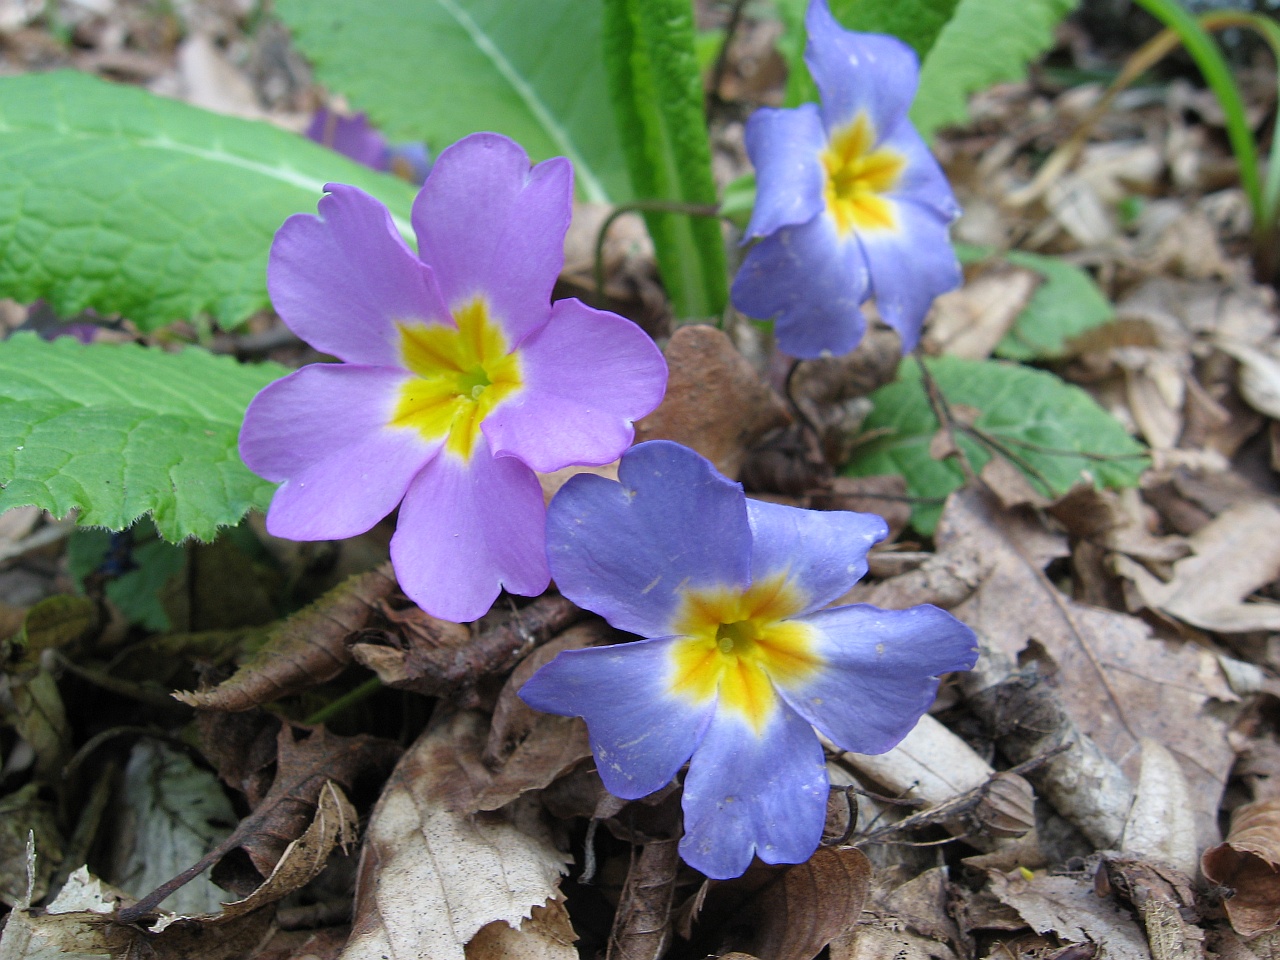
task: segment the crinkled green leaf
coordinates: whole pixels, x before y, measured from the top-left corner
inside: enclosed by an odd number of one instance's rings
[[[913,48],[923,61],[955,12],[959,0],[830,0],[830,9],[840,23],[851,30],[890,34],[901,39]],[[817,99],[817,91],[803,64],[803,54],[805,42],[804,17],[809,0],[776,0],[786,28],[778,46],[789,66],[786,102],[789,107]]]
[[[639,198],[715,207],[716,191],[711,169],[711,153],[702,106],[702,84],[695,51],[692,9],[689,0],[605,0],[605,49],[609,83],[634,192]],[[704,319],[720,315],[727,299],[726,264],[722,231],[716,217],[696,217],[679,213],[645,212],[645,220],[654,244],[659,270],[677,319]]]
[[[198,861],[232,830],[238,820],[214,773],[196,767],[188,756],[164,744],[143,739],[134,747],[125,770],[123,792],[117,814],[120,823],[112,873],[113,884],[137,898],[144,896]],[[164,908],[185,915],[219,912],[227,895],[210,880],[207,873],[192,879],[163,902]]]
[[[994,350],[997,356],[1012,360],[1050,359],[1063,356],[1069,340],[1091,329],[1112,321],[1115,315],[1112,305],[1086,271],[1059,258],[1012,250],[1004,257],[1009,263],[1038,272],[1046,281],[1038,287],[1010,330]]]
[[[1052,45],[1056,24],[1078,5],[1079,0],[961,0],[952,18],[947,22],[923,62],[919,90],[909,116],[926,138],[943,125],[964,123],[968,118],[967,97],[998,83],[1021,79],[1029,63]]]
[[[288,371],[276,364],[246,365],[192,347],[176,354],[129,344],[81,344],[68,337],[46,342],[28,333],[0,342],[0,511],[29,503],[61,516],[76,507],[81,524],[123,529],[140,516],[150,513],[160,534],[172,542],[190,536],[209,541],[220,527],[235,524],[250,508],[266,508],[274,486],[250,473],[238,457],[237,436],[246,406],[259,389]]]
[[[1142,447],[1084,391],[1046,372],[998,361],[976,361],[942,356],[926,362],[942,395],[952,407],[966,406],[980,411],[973,425],[1010,451],[1010,459],[1041,492],[1057,497],[1088,477],[1102,487],[1134,487],[1148,463]],[[910,496],[940,500],[963,484],[963,472],[953,460],[934,460],[928,448],[939,427],[922,386],[917,363],[903,363],[898,380],[872,393],[874,407],[863,428],[869,434],[884,433],[858,449],[844,472],[850,475],[902,474]],[[993,456],[992,449],[959,430],[956,439],[977,471]],[[932,533],[941,512],[941,503],[920,504],[913,509],[913,524],[923,533]]]
[[[145,92],[78,73],[66,72],[0,78],[0,295],[27,302],[44,297],[64,317],[89,307],[105,314],[123,314],[145,329],[206,313],[227,327],[268,305],[264,270],[273,234],[290,213],[314,212],[326,181],[351,183],[376,195],[404,220],[414,194],[410,185],[365,168],[298,135],[261,123],[217,115]]]
[[[472,132],[489,129],[517,140],[535,161],[562,155],[574,162],[579,191],[587,200],[619,202],[631,195],[607,91],[602,57],[600,0],[539,0],[538,4],[493,0],[385,0],[367,5],[338,0],[277,0],[273,8],[290,28],[297,44],[313,63],[319,80],[368,115],[392,140],[425,141],[434,152]]]

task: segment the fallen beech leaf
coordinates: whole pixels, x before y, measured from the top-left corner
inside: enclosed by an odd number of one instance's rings
[[[999,900],[1014,909],[1035,932],[1042,934],[1052,933],[1068,942],[1105,944],[1109,960],[1151,960],[1143,932],[1128,913],[1120,909],[1111,901],[1098,897],[1089,878],[1037,874],[1029,880],[1017,872],[1010,875],[995,872],[990,874],[990,890]]]
[[[536,836],[499,814],[471,815],[454,811],[450,802],[467,787],[468,769],[478,767],[484,736],[482,716],[467,711],[429,729],[404,756],[392,774],[371,817],[358,873],[353,930],[342,960],[379,960],[391,956],[420,956],[440,960],[465,960],[464,946],[487,924],[500,920],[514,926],[555,896],[565,858],[544,836]]]
[[[578,939],[562,900],[555,899],[542,906],[533,906],[531,916],[522,921],[517,929],[502,921],[493,921],[477,932],[465,949],[466,960],[578,960],[579,954],[573,943]]]
[[[389,562],[376,569],[350,578],[307,607],[292,615],[269,630],[264,644],[243,663],[232,677],[213,689],[174,693],[175,698],[194,707],[232,711],[242,711],[320,684],[338,675],[351,660],[345,640],[365,625],[379,600],[389,595],[396,585]]]
[[[944,578],[947,570],[962,584],[979,579],[977,590],[951,611],[971,626],[988,645],[1015,661],[1035,641],[1055,664],[1054,690],[1076,723],[1112,761],[1121,764],[1133,780],[1138,772],[1138,739],[1144,736],[1160,741],[1177,756],[1190,786],[1200,845],[1217,840],[1217,808],[1235,754],[1226,739],[1230,713],[1210,701],[1238,702],[1212,653],[1194,645],[1170,643],[1153,637],[1150,628],[1138,618],[1075,602],[1061,592],[1042,570],[1053,559],[1067,554],[1065,538],[1051,532],[1029,511],[1002,510],[979,491],[963,491],[950,498],[937,534],[939,554],[927,577],[908,574],[902,578],[922,595]],[[898,607],[923,602],[888,582],[860,599],[888,606],[876,597],[888,594]]]
[[[611,937],[612,953],[622,960],[658,960],[664,955],[672,937],[672,906],[677,871],[680,863],[677,840],[652,840],[645,844],[630,867],[615,917]]]
[[[1116,570],[1134,582],[1145,604],[1200,628],[1224,632],[1280,630],[1280,604],[1264,602],[1242,602],[1245,597],[1280,576],[1280,508],[1265,500],[1255,499],[1232,506],[1189,538],[1193,554],[1175,563],[1173,580],[1162,582],[1137,563],[1118,556]]]
[[[670,374],[665,398],[659,408],[636,424],[636,442],[665,438],[687,445],[714,463],[720,472],[731,479],[737,479],[747,450],[770,430],[788,424],[790,417],[783,402],[762,380],[750,363],[739,353],[725,333],[707,325],[685,325],[674,332],[665,351]]]
[[[764,960],[811,960],[834,939],[852,929],[862,911],[872,876],[872,868],[865,855],[855,848],[820,847],[807,862],[789,868],[752,898],[737,914],[738,921],[754,927],[753,933],[743,946],[744,951]]]
[[[1201,859],[1201,867],[1206,878],[1214,883],[1233,888],[1235,893],[1223,902],[1232,927],[1242,936],[1251,937],[1272,929],[1280,922],[1280,797],[1244,805],[1235,811],[1226,841],[1205,851]]]

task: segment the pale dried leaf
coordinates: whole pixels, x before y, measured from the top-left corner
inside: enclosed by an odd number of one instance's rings
[[[1268,501],[1256,499],[1235,504],[1189,538],[1193,554],[1177,562],[1171,581],[1161,581],[1140,565],[1119,556],[1116,570],[1134,582],[1145,604],[1203,629],[1230,632],[1280,629],[1280,603],[1244,602],[1244,598],[1280,576],[1280,508]]]
[[[1271,352],[1243,343],[1222,339],[1215,342],[1219,349],[1236,359],[1240,363],[1239,385],[1242,396],[1254,409],[1274,419],[1280,419],[1280,360]]]
[[[906,794],[932,804],[938,804],[984,785],[995,771],[971,747],[932,717],[925,714],[901,743],[887,753],[878,755],[842,754],[841,761],[885,787],[891,795]]]
[[[1134,804],[1130,811],[1121,843],[1121,850],[1126,853],[1170,864],[1186,874],[1194,874],[1197,861],[1197,848],[1195,840],[1195,824],[1187,781],[1176,759],[1161,743],[1144,737],[1141,741],[1141,763]]]
[[[459,766],[478,765],[484,737],[482,718],[473,713],[463,713],[425,733],[397,765],[371,817],[361,858],[353,930],[343,960],[381,960],[386,957],[430,956],[435,960],[465,960],[465,946],[481,928],[497,920],[517,926],[531,911],[554,897],[565,858],[545,837],[533,835],[499,814],[469,815],[452,810],[447,798],[458,790]]]
[[[999,900],[1015,909],[1033,930],[1042,934],[1053,934],[1067,941],[1106,944],[1108,960],[1151,960],[1145,937],[1131,916],[1113,903],[1096,896],[1090,879],[1038,874],[1029,880],[1019,873],[1008,875],[992,873],[990,888]]]
[[[1043,280],[1041,275],[1030,269],[1004,264],[985,271],[959,289],[942,295],[935,300],[927,321],[925,340],[930,353],[944,353],[969,359],[986,359],[1009,331]]]

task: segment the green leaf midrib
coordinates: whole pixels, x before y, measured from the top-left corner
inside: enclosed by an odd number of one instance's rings
[[[452,0],[435,0],[436,4],[464,30],[478,49],[492,64],[534,116],[547,134],[573,163],[578,182],[590,201],[602,203],[608,202],[608,195],[599,179],[577,149],[567,130],[555,120],[548,105],[525,80],[509,59],[471,17]]]

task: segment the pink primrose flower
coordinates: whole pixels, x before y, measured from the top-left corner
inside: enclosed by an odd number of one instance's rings
[[[533,166],[517,143],[496,134],[474,134],[443,151],[411,210],[419,253],[408,248],[383,204],[354,187],[330,183],[315,215],[294,215],[277,232],[270,254],[267,289],[282,320],[309,344],[343,362],[309,365],[266,387],[249,406],[239,440],[242,458],[254,473],[279,484],[266,519],[271,534],[295,540],[339,539],[361,534],[400,505],[390,554],[405,594],[435,617],[471,621],[485,614],[501,589],[534,596],[548,586],[543,495],[536,474],[574,465],[602,465],[615,459],[633,442],[632,422],[657,407],[665,390],[666,366],[657,346],[631,321],[571,299],[549,302],[563,259],[563,240],[571,217],[572,169],[561,157]]]

